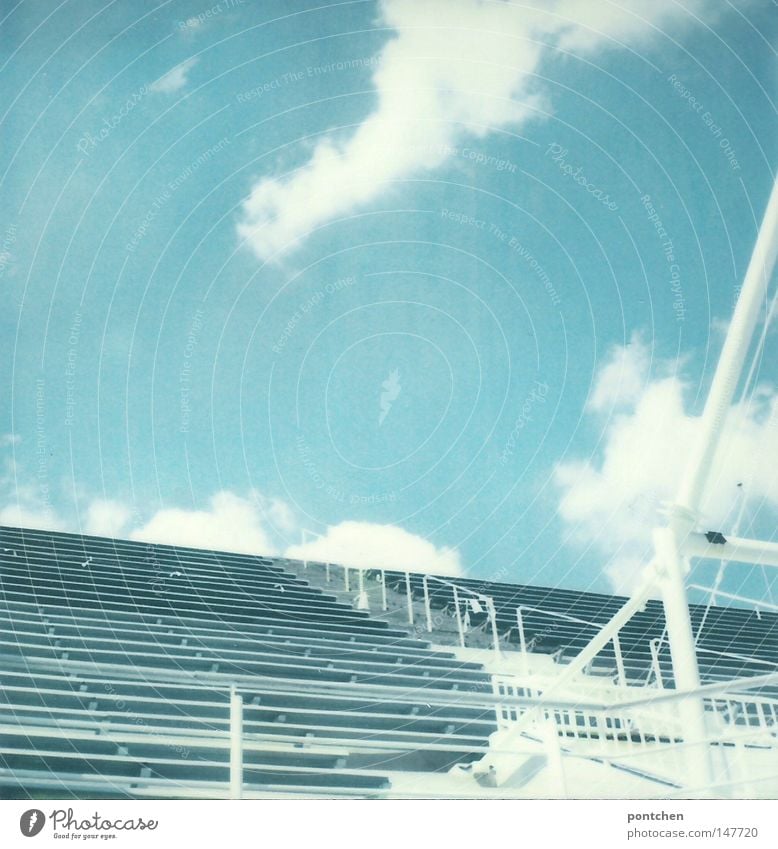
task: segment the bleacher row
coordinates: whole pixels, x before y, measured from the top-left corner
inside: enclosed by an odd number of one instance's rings
[[[380,795],[394,770],[443,771],[482,755],[494,728],[494,711],[468,704],[463,694],[490,691],[489,678],[478,664],[461,661],[306,584],[268,558],[6,527],[0,529],[0,797],[223,796],[229,780],[229,686],[235,683],[244,697],[244,782],[247,795]]]
[[[457,586],[494,599],[499,636],[517,647],[520,643],[517,608],[521,606],[525,641],[530,651],[555,655],[563,662],[578,653],[628,599],[622,597],[577,591],[456,578]],[[710,683],[778,671],[778,614],[733,607],[694,605],[689,606],[693,629],[696,636],[701,678]],[[631,684],[654,683],[650,642],[658,639],[660,673],[665,686],[673,686],[671,658],[665,630],[664,610],[660,601],[649,599],[644,610],[635,614],[618,634],[627,678]],[[454,612],[454,588],[430,578],[426,585],[431,607]],[[467,614],[473,627],[486,626],[487,612],[483,609],[474,612],[469,601],[477,596],[458,591],[461,616]],[[602,673],[617,673],[613,643],[608,643],[595,659],[594,667]],[[386,572],[386,583],[400,593],[406,593],[406,572]],[[424,575],[412,574],[410,580],[413,597],[420,602],[424,597]],[[565,616],[597,624],[589,625],[567,620]]]

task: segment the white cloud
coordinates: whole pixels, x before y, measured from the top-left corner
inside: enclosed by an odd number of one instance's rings
[[[595,412],[602,412],[611,409],[615,410],[633,404],[640,396],[645,387],[651,365],[651,360],[649,348],[636,333],[628,345],[614,347],[611,351],[605,365],[600,369],[592,391],[587,402],[588,409]]]
[[[561,0],[552,6],[563,21],[560,27],[559,46],[565,50],[592,50],[610,45],[641,44],[662,31],[666,26],[692,20],[707,9],[725,8],[724,3],[707,2],[703,0],[655,0],[648,2],[640,0]]]
[[[7,496],[5,505],[0,505],[0,524],[132,539],[140,541],[272,556],[282,553],[282,540],[301,536],[301,530],[294,512],[285,501],[264,496],[254,489],[244,496],[224,490],[213,495],[204,509],[162,508],[141,526],[131,527],[132,513],[128,506],[118,501],[100,498],[90,501],[83,512],[83,523],[76,527],[64,520],[39,497],[36,487],[17,485],[13,499]],[[446,575],[462,575],[463,571],[458,550],[444,547],[439,548],[423,538],[396,526],[354,521],[345,521],[329,528],[325,535],[311,542],[286,547],[285,556],[292,558],[322,560],[356,566],[403,569]],[[6,477],[1,483],[12,484]]]
[[[12,527],[17,527],[46,530],[61,531],[66,530],[65,522],[48,506],[43,504],[10,503],[0,507],[0,525]]]
[[[210,499],[209,509],[203,510],[188,510],[177,508],[161,509],[143,526],[130,534],[130,538],[144,541],[255,554],[277,554],[277,547],[273,540],[273,530],[267,527],[265,511],[261,502],[256,498],[245,498],[227,491],[220,491]],[[285,511],[276,508],[276,516]]]
[[[549,43],[585,52],[651,34],[670,21],[674,26],[704,5],[706,0],[686,0],[686,8],[673,0],[618,0],[533,0],[520,4],[474,0],[382,0],[381,21],[396,32],[382,50],[373,79],[379,101],[376,109],[345,142],[326,137],[317,144],[308,162],[289,176],[263,178],[252,187],[237,231],[261,259],[269,257],[316,228],[371,201],[392,182],[441,165],[452,143],[465,134],[481,138],[496,127],[517,127],[536,113],[543,100],[535,77]]]
[[[284,555],[294,559],[307,559],[368,568],[382,568],[414,571],[453,576],[462,575],[463,571],[458,550],[444,547],[438,548],[427,540],[394,525],[384,525],[358,521],[345,521],[337,525],[329,527],[326,533],[316,540],[288,547]]]
[[[119,502],[107,499],[95,499],[88,505],[83,532],[90,535],[113,537],[121,536],[131,518],[131,511],[124,505]]]
[[[649,378],[647,364],[649,360],[645,345],[633,342],[628,348],[615,349],[601,369],[588,408],[602,425],[600,457],[560,463],[555,470],[555,480],[561,490],[559,514],[571,526],[574,538],[581,544],[592,545],[608,559],[607,571],[617,592],[630,588],[651,553],[651,529],[659,523],[658,508],[673,499],[701,420],[686,413],[684,407],[684,383],[677,375]],[[761,388],[748,405],[734,405],[729,412],[719,453],[713,466],[718,472],[710,482],[702,513],[709,528],[726,530],[732,524],[741,493],[753,506],[778,508],[778,437],[778,394]]]
[[[154,82],[149,86],[149,90],[153,92],[167,94],[175,93],[184,87],[188,80],[189,71],[194,67],[197,62],[196,58],[192,57],[172,69]]]

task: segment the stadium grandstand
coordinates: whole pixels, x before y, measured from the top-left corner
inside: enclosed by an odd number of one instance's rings
[[[692,604],[707,739],[690,740],[682,722],[662,603],[650,599],[573,674],[576,659],[628,600],[594,593],[404,573],[7,527],[0,529],[0,796],[7,798],[458,798],[774,796],[778,790],[776,762],[778,706],[778,616],[774,611]],[[694,765],[702,745],[711,770],[701,784]]]

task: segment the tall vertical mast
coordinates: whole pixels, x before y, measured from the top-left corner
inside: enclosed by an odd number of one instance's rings
[[[778,251],[778,180],[775,181],[764,217],[709,392],[702,417],[700,434],[694,446],[677,495],[673,513],[675,519],[692,524],[700,508],[702,497],[727,414],[740,378],[744,362],[775,265]]]
[[[663,600],[676,689],[683,691],[694,691],[700,687],[699,671],[685,585],[686,561],[681,554],[684,541],[695,528],[706,485],[710,480],[710,469],[720,442],[727,415],[737,388],[759,314],[775,264],[778,247],[778,179],[774,184],[740,294],[716,369],[700,423],[700,431],[694,444],[674,502],[669,511],[669,527],[657,529],[654,534],[659,582]],[[698,743],[690,760],[690,779],[693,784],[704,785],[710,781],[710,763],[707,749],[704,704],[701,698],[690,698],[679,704],[689,743]]]

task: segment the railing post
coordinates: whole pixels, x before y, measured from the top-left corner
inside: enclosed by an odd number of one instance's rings
[[[428,576],[424,574],[423,581],[423,585],[424,601],[427,630],[430,633],[433,629],[431,611],[428,582]]]
[[[491,597],[486,597],[487,601],[487,608],[489,612],[489,616],[491,621],[491,627],[495,654],[499,659],[500,655],[500,647],[495,604]]]
[[[386,577],[385,570],[382,569],[380,573],[381,577],[382,597],[382,610],[387,612],[388,608],[387,594],[386,585]]]
[[[521,660],[524,674],[528,674],[529,665],[529,661],[527,653],[527,645],[523,619],[522,607],[518,606],[516,611],[519,639]]]
[[[522,611],[522,607],[518,606],[516,612],[520,646],[520,650],[523,656],[527,654],[527,646],[524,627]]]
[[[344,565],[344,588],[346,592],[350,592],[350,584],[349,567]]]
[[[243,771],[243,700],[241,695],[237,693],[236,686],[232,684],[230,692],[230,799],[242,799]]]
[[[358,584],[357,609],[362,610],[368,610],[370,609],[368,597],[365,590],[364,577],[364,570],[360,566],[358,569]]]
[[[414,615],[412,591],[411,590],[410,573],[406,571],[405,578],[407,607],[409,624],[414,624]]]
[[[326,562],[325,567],[326,582],[329,583],[330,581],[330,566],[331,566],[330,562]]]
[[[612,640],[617,668],[618,680],[619,686],[626,686],[627,683],[620,641],[618,634],[614,634]]]
[[[664,689],[664,685],[659,658],[659,651],[658,647],[660,642],[658,638],[654,638],[649,643],[652,661],[652,666],[657,684],[659,689]]]
[[[461,648],[465,646],[464,630],[459,607],[459,595],[456,586],[453,586],[453,592],[456,620]]]

